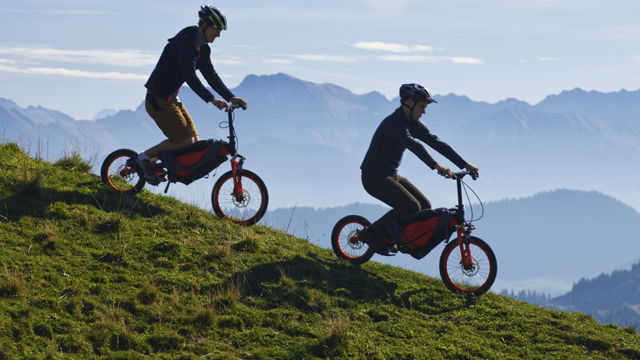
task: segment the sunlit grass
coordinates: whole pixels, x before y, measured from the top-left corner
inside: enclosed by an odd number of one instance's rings
[[[372,261],[358,268],[336,258],[331,251],[265,226],[241,227],[191,205],[145,191],[135,196],[122,195],[107,188],[75,159],[51,163],[31,158],[15,144],[2,144],[0,152],[0,359],[90,359],[94,358],[125,359],[481,359],[640,359],[640,340],[634,328],[600,324],[584,314],[548,310],[491,293],[474,300],[449,292],[440,280]]]

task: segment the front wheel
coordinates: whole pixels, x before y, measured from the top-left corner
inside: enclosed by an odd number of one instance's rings
[[[128,166],[126,161],[138,155],[135,151],[127,149],[119,149],[108,155],[104,161],[101,168],[101,180],[117,191],[130,195],[134,195],[140,191],[141,191],[145,184],[144,180],[140,173],[135,169]]]
[[[254,173],[244,169],[241,178],[240,176],[241,189],[240,193],[234,195],[234,179],[231,171],[224,174],[218,179],[214,186],[212,193],[212,203],[214,212],[219,216],[230,220],[241,225],[250,226],[258,222],[264,215],[267,209],[268,203],[268,194],[266,186],[262,180]]]
[[[343,218],[337,222],[333,229],[331,236],[331,243],[334,253],[341,259],[349,260],[353,265],[359,265],[369,261],[374,254],[374,251],[368,247],[368,245],[359,240],[357,236],[357,232],[372,224],[366,218],[356,215],[351,215]]]
[[[459,239],[455,239],[446,246],[441,256],[439,265],[441,278],[448,289],[455,293],[460,293],[468,295],[480,296],[488,291],[494,282],[497,274],[497,263],[495,255],[487,243],[476,237],[470,236],[469,247],[471,257],[467,262],[466,267],[463,263],[463,253],[466,255],[466,248],[462,253],[460,248]]]

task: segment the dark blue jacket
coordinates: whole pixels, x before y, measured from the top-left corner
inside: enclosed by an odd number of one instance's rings
[[[206,102],[212,101],[215,97],[202,83],[196,75],[196,69],[200,71],[213,90],[227,101],[235,95],[228,89],[214,69],[210,57],[211,49],[205,41],[198,49],[196,42],[198,27],[192,26],[181,30],[174,38],[168,39],[168,43],[165,47],[155,68],[145,85],[147,89],[157,96],[168,101],[171,95],[178,91],[185,81],[193,91]]]
[[[441,154],[462,169],[467,163],[454,149],[429,131],[427,127],[420,121],[409,121],[401,107],[383,120],[375,132],[368,150],[361,166],[362,171],[383,176],[396,175],[405,149],[409,149],[428,166],[433,170],[437,163],[418,140],[420,140]]]

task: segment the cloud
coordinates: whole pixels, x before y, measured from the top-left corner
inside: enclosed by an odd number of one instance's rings
[[[397,53],[424,52],[424,51],[429,52],[436,50],[431,46],[419,45],[411,45],[411,46],[400,44],[394,43],[372,42],[358,42],[352,45],[358,49],[373,50],[379,50],[392,52]]]
[[[82,15],[112,15],[117,14],[117,12],[109,11],[103,11],[81,10],[48,10],[18,9],[14,9],[0,8],[0,12],[15,13],[27,13],[34,14],[32,13],[51,14],[59,14]]]
[[[355,58],[348,56],[332,55],[310,54],[303,54],[299,55],[287,55],[297,59],[304,60],[324,62],[356,62]]]
[[[468,57],[459,57],[437,56],[404,55],[388,55],[379,57],[381,60],[386,61],[410,62],[421,63],[431,63],[448,62],[452,62],[458,64],[470,64],[474,65],[483,63],[483,61],[479,59]]]
[[[6,72],[39,75],[52,75],[87,78],[123,80],[144,80],[148,79],[148,75],[141,75],[129,73],[109,72],[97,72],[78,70],[60,68],[38,67],[21,68],[13,66],[0,65],[0,71]]]
[[[216,66],[220,64],[229,65],[241,65],[245,63],[245,59],[241,57],[225,55],[217,55],[216,58],[212,57],[212,61],[215,67]]]
[[[559,61],[564,59],[561,58],[557,58],[543,57],[539,57],[538,60],[543,61]]]
[[[0,48],[0,54],[5,55],[12,55],[23,59],[27,59],[40,62],[45,61],[54,61],[72,63],[95,64],[118,66],[136,67],[154,65],[157,61],[158,57],[150,53],[136,50],[66,50],[47,48],[28,48]]]
[[[268,64],[292,64],[293,62],[293,61],[286,59],[266,59],[261,61],[263,62],[261,63]]]
[[[636,56],[632,57],[637,60],[640,60],[640,55],[638,55]]]

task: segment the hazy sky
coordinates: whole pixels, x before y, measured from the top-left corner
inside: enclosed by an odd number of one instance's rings
[[[440,95],[452,93],[491,103],[511,97],[535,104],[548,95],[575,88],[601,91],[638,90],[640,84],[640,0],[450,0],[444,1],[412,0],[238,1],[225,0],[212,3],[226,12],[229,28],[211,45],[214,65],[229,87],[235,87],[249,74],[265,75],[283,72],[301,79],[319,83],[333,83],[357,93],[377,91],[394,98],[401,83],[418,82]],[[196,24],[200,1],[44,0],[3,0],[0,4],[0,96],[17,102],[19,106],[38,105],[61,111],[77,119],[90,119],[101,109],[133,109],[143,101],[145,90],[143,86],[167,40],[184,27]]]

